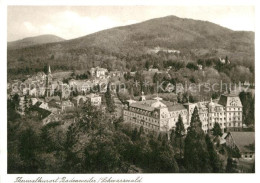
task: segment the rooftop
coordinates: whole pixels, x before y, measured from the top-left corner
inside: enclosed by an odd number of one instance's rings
[[[239,148],[240,152],[244,152],[253,151],[254,153],[254,149],[251,149],[250,146],[251,145],[255,143],[255,132],[230,132],[231,135],[234,141],[234,142],[238,148]]]

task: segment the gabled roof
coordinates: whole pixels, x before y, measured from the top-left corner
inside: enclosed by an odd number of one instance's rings
[[[169,106],[168,109],[170,111],[175,111],[186,110],[186,108],[181,104],[175,104],[177,105]]]
[[[255,132],[229,132],[232,137],[233,140],[236,145],[240,151],[241,152],[251,152],[253,151],[254,153],[254,150],[250,149],[250,145],[254,144],[255,142]],[[227,136],[226,137],[227,139]]]
[[[235,106],[242,107],[242,104],[239,97],[237,95],[231,94],[224,94],[226,95],[221,95],[221,96],[218,103],[219,104],[223,106]],[[232,103],[234,103],[237,105],[232,105]]]
[[[142,101],[135,101],[135,102],[130,104],[131,107],[134,107],[142,109],[149,111],[153,111],[155,108],[166,107],[167,107],[169,111],[173,111],[186,110],[186,108],[181,104],[174,104],[173,102],[161,100],[146,100]]]
[[[47,117],[51,114],[51,112],[42,108],[37,108],[39,107],[35,108],[34,107],[34,111],[37,111],[40,116],[41,119],[43,119]]]
[[[58,96],[53,96],[49,97],[45,97],[45,101],[48,102],[52,101],[52,100],[56,101],[60,101],[60,97]]]

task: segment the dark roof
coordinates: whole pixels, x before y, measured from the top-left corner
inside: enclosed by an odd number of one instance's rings
[[[60,101],[60,97],[58,96],[53,96],[49,97],[45,97],[45,101],[48,102],[52,101],[52,100],[56,101]]]
[[[149,111],[153,111],[154,109],[155,108],[147,105],[142,104],[139,102],[134,102],[136,103],[131,103],[130,105],[131,107],[135,107],[141,109]]]
[[[40,116],[40,119],[43,119],[49,116],[51,113],[50,111],[40,108],[36,108],[33,110],[37,111]]]
[[[169,111],[173,111],[186,110],[186,109],[183,105],[179,104],[175,104],[177,105],[170,106],[168,107]]]
[[[234,142],[240,151],[241,152],[248,152],[255,151],[250,149],[250,145],[254,144],[255,142],[255,132],[230,132],[231,135]]]
[[[129,106],[138,108],[143,109],[148,111],[152,111],[157,107],[153,107],[152,104],[154,104],[154,103],[159,101],[156,100],[147,100],[143,101],[138,101],[134,103],[133,103]],[[158,102],[160,102],[165,105],[167,106],[169,111],[174,111],[185,110],[186,108],[181,104],[174,104],[173,102],[161,100]]]
[[[48,106],[51,108],[59,108],[60,109],[61,108],[59,104],[57,104],[55,100],[52,100],[48,102]]]
[[[225,95],[221,95],[221,96],[219,100],[218,104],[225,106],[226,106],[227,102],[227,96]]]
[[[39,106],[43,103],[41,101],[37,101],[34,106],[35,108],[39,108]]]
[[[223,106],[230,106],[230,103],[233,101],[231,100],[235,100],[237,106],[242,106],[240,99],[237,95],[231,94],[225,94],[221,95],[221,96],[218,102],[218,104],[219,104]]]

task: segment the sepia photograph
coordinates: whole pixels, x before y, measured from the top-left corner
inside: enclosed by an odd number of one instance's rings
[[[142,5],[132,6],[52,6],[8,5],[7,10],[7,64],[7,99],[7,127],[7,174],[138,174],[165,173],[169,174],[212,173],[228,174],[233,173],[255,173],[255,7],[247,5],[241,6],[155,6]]]

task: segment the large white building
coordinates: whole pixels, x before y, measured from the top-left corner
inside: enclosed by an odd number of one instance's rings
[[[181,104],[165,101],[158,97],[152,100],[146,100],[144,95],[142,95],[140,101],[128,100],[127,104],[124,107],[123,115],[124,121],[129,122],[134,126],[138,127],[143,126],[146,131],[168,131],[173,128],[175,128],[176,123],[180,114],[183,120],[184,125],[186,129],[189,127],[191,119],[192,114],[196,106],[198,108],[199,114],[202,124],[202,130],[206,133],[213,128],[215,123],[219,123],[222,130],[224,133],[224,129],[231,130],[238,130],[242,128],[242,105],[240,100],[238,96],[227,94],[229,95],[222,95],[218,102],[209,101],[205,102],[191,103]]]
[[[146,132],[151,131],[162,131],[166,132],[175,127],[175,125],[178,120],[179,113],[182,116],[184,125],[188,127],[187,115],[187,111],[185,107],[183,105],[179,104],[175,104],[171,102],[163,101],[161,98],[157,97],[151,100],[147,100],[146,101],[144,97],[141,97],[141,101],[128,100],[128,102],[124,107],[123,115],[124,121],[132,122],[131,123],[132,125],[138,127],[143,126]]]

